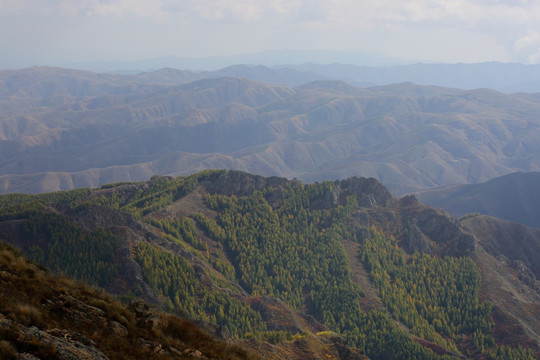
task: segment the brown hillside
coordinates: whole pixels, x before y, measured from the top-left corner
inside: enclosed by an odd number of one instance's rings
[[[0,72],[0,163],[0,192],[43,192],[85,186],[98,186],[111,181],[145,180],[153,174],[184,175],[211,168],[227,168],[312,181],[359,176],[374,177],[401,193],[417,189],[451,184],[479,182],[516,171],[539,170],[540,107],[533,97],[504,94],[485,89],[470,91],[423,86],[407,83],[364,89],[338,82],[320,81],[294,88],[231,77],[198,79],[190,75],[172,71],[136,76],[101,74],[54,68],[31,68]]]
[[[13,248],[0,243],[0,330],[1,334],[0,349],[0,359],[29,358],[33,356],[42,359],[166,359],[259,359],[257,355],[236,345],[216,339],[200,330],[192,324],[169,315],[150,312],[145,304],[137,301],[126,307],[104,292],[65,278],[54,277],[26,260]]]

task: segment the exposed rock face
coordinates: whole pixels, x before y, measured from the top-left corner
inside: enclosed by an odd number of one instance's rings
[[[136,316],[138,318],[146,318],[150,313],[148,305],[141,300],[134,300],[128,305],[128,309],[133,312]]]
[[[354,177],[345,180],[335,181],[331,189],[318,198],[314,200],[312,207],[320,209],[329,209],[339,204],[344,204],[348,196],[354,195],[358,195],[359,206],[370,208],[381,206],[387,206],[395,202],[395,198],[390,193],[380,182],[373,178],[362,178]],[[204,181],[200,183],[206,188],[209,193],[219,193],[225,195],[247,196],[257,190],[273,189],[268,200],[272,205],[278,204],[283,198],[285,194],[281,189],[289,184],[298,184],[296,180],[291,181],[284,178],[276,177],[264,177],[239,171],[231,171],[218,174],[212,181]]]
[[[97,347],[96,343],[78,332],[64,329],[56,329],[42,330],[35,326],[28,327],[4,317],[4,315],[0,314],[0,329],[5,337],[8,339],[12,336],[14,328],[17,332],[17,337],[16,342],[19,344],[27,344],[28,349],[36,349],[42,356],[49,355],[54,355],[54,358],[61,360],[108,360],[109,358]],[[22,353],[17,356],[18,359],[37,359],[34,355],[27,353]]]
[[[433,242],[437,249],[434,249],[437,253],[456,256],[461,256],[473,253],[476,248],[476,242],[473,236],[464,229],[457,220],[453,218],[448,214],[440,210],[428,207],[419,203],[412,195],[404,198],[400,200],[401,208],[401,215],[404,223],[413,223],[418,228],[413,230],[413,234],[417,229],[419,231]],[[416,240],[421,236],[416,232]]]
[[[385,187],[380,182],[373,178],[363,178],[354,177],[344,180],[335,181],[332,187],[319,197],[313,201],[311,206],[316,209],[329,209],[339,205],[343,205],[349,196],[356,195],[359,206],[366,208],[374,208],[388,206],[395,203],[395,199]]]
[[[522,281],[530,286],[535,286],[537,281],[537,280],[533,272],[527,267],[523,261],[519,260],[515,260],[512,265],[513,265],[516,270],[518,271],[520,280],[522,280]]]
[[[417,252],[428,253],[428,254],[432,252],[429,238],[424,234],[422,232],[418,227],[414,221],[413,223],[409,225],[408,231],[407,242],[407,250],[410,252]]]
[[[338,184],[341,191],[339,193],[339,203],[343,204],[346,198],[352,194],[360,194],[359,201],[359,205],[368,208],[380,206],[388,206],[396,202],[395,200],[386,187],[377,180],[373,178],[363,178],[353,177],[348,179],[340,181]]]
[[[98,349],[93,341],[76,332],[67,330],[55,329],[44,331],[40,330],[36,327],[25,328],[21,328],[23,339],[29,342],[36,342],[53,348],[58,360],[108,360],[109,358]]]
[[[358,238],[363,239],[371,235],[368,228],[372,225],[385,230],[388,235],[397,236],[403,247],[410,252],[418,251],[441,256],[449,255],[460,256],[474,253],[476,246],[476,240],[459,222],[444,211],[432,208],[421,203],[412,195],[396,199],[384,191],[378,191],[378,186],[375,182],[371,187],[375,193],[371,194],[367,193],[365,199],[370,202],[361,208],[354,216],[354,222]]]
[[[49,299],[44,303],[44,307],[50,311],[61,312],[64,319],[85,326],[96,326],[101,329],[107,328],[107,322],[104,311],[98,307],[92,306],[72,296],[66,295],[60,295],[60,296]]]
[[[257,190],[262,190],[268,187],[277,188],[284,186],[290,181],[285,178],[275,177],[265,177],[251,174],[239,171],[229,171],[221,173],[211,181],[206,181],[201,183],[208,189],[209,193],[218,193],[229,196],[231,195],[242,196],[250,195],[252,193]]]
[[[115,321],[110,321],[105,331],[106,334],[114,335],[124,337],[128,335],[128,332],[127,327]]]
[[[465,219],[462,223],[473,232],[487,252],[496,257],[503,255],[509,260],[508,264],[517,269],[524,267],[514,262],[519,261],[533,273],[536,278],[540,278],[540,229],[530,228],[520,224],[487,216],[480,215]]]

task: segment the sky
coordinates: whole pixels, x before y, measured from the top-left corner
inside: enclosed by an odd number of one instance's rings
[[[140,60],[167,56],[188,57],[222,56],[281,49],[322,50],[368,53],[396,59],[404,63],[411,62],[469,63],[493,61],[535,64],[540,62],[540,0],[399,0],[109,0],[0,0],[0,68],[17,68],[34,65],[59,65],[79,62]]]

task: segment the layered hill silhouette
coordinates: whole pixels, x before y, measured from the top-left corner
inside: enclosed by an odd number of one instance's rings
[[[539,130],[540,106],[535,96],[522,94],[508,95],[487,89],[462,90],[404,83],[379,87],[361,88],[338,81],[318,80],[295,88],[232,77],[196,79],[198,74],[169,69],[137,75],[113,75],[52,68],[34,68],[0,72],[0,192],[44,192],[85,186],[94,187],[110,182],[148,179],[152,174],[183,175],[210,168],[238,169],[267,176],[274,175],[310,181],[358,176],[376,177],[396,193],[457,183],[476,183],[516,171],[534,171],[539,169]]]
[[[307,82],[323,78],[342,80],[362,86],[384,85],[403,82],[412,82],[425,85],[433,85],[466,89],[489,88],[507,93],[524,92],[535,93],[540,92],[540,65],[536,64],[503,63],[497,62],[447,64],[443,63],[419,63],[404,65],[396,65],[408,62],[401,59],[385,59],[367,54],[292,50],[270,51],[229,57],[187,58],[170,57],[124,62],[79,64],[73,67],[99,71],[103,69],[133,72],[148,71],[168,67],[180,69],[222,69],[215,71],[207,71],[204,75],[217,74],[245,77],[281,85],[298,86],[298,81]],[[255,65],[236,65],[239,64],[262,64],[267,66]]]
[[[435,207],[442,208],[459,218],[472,213],[478,213],[523,224],[532,227],[540,228],[540,172],[529,172],[527,173],[515,173],[493,179],[484,183],[457,185],[439,188],[424,192],[416,193],[417,197],[425,203]]]
[[[524,240],[513,236],[514,231],[489,232],[492,226],[472,223],[481,217],[467,219],[466,227],[446,213],[422,204],[412,195],[397,199],[376,179],[361,178],[306,184],[277,177],[264,177],[236,171],[213,170],[182,177],[153,176],[150,181],[110,184],[98,189],[84,189],[36,195],[12,194],[0,196],[0,237],[51,271],[66,274],[125,297],[136,297],[192,320],[214,335],[224,337],[267,358],[318,359],[362,359],[366,355],[372,359],[487,359],[535,359],[540,351],[540,288],[535,276],[537,269],[533,254],[519,249],[538,245],[538,237],[531,235]],[[505,247],[516,249],[511,254]]]
[[[359,84],[368,83],[382,85],[404,82],[412,82],[424,85],[433,85],[464,89],[487,88],[508,93],[515,93],[519,92],[536,93],[540,91],[540,65],[529,65],[510,63],[486,62],[482,63],[431,64],[421,63],[405,65],[383,66],[360,66],[340,63],[328,64],[313,64],[285,65],[286,68],[310,72],[322,75],[328,78],[344,80]]]

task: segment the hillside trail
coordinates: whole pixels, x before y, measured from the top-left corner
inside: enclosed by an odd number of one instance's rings
[[[377,290],[369,279],[369,274],[358,257],[360,247],[359,243],[348,240],[343,240],[342,243],[346,251],[351,267],[353,279],[355,283],[359,284],[362,290],[365,294],[365,298],[362,298],[362,307],[364,311],[368,312],[372,310],[386,311]]]

